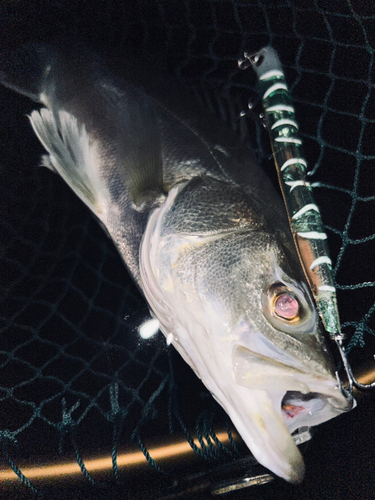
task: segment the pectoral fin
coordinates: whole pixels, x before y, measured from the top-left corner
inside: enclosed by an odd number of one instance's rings
[[[59,113],[57,122],[53,112],[43,107],[39,112],[34,110],[29,118],[35,133],[49,154],[48,158],[44,155],[42,164],[59,174],[74,191],[105,225],[106,220],[107,206],[107,195],[106,188],[100,178],[95,151],[95,147],[90,141],[84,126],[79,124],[73,115],[63,111]]]
[[[158,121],[158,117],[154,102],[140,91],[131,86],[127,87],[123,91],[115,87],[101,83],[101,87],[105,101],[111,111],[114,129],[110,138],[116,149],[118,171],[136,210],[141,211],[148,209],[162,198],[164,198],[163,177],[162,142],[161,126]]]

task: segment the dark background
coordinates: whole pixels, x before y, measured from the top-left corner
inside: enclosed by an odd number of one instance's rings
[[[25,117],[36,106],[27,99],[0,88],[0,226],[0,427],[4,469],[11,460],[15,469],[33,463],[48,463],[62,456],[74,461],[100,454],[110,456],[116,442],[121,452],[129,446],[147,447],[160,438],[210,434],[228,426],[227,418],[189,369],[160,336],[147,342],[140,342],[135,328],[147,315],[147,306],[129,278],[115,249],[87,210],[56,175],[37,167],[42,150]],[[357,369],[375,353],[374,339],[375,279],[375,174],[375,101],[374,90],[375,8],[370,1],[253,1],[199,0],[69,1],[58,0],[47,2],[3,1],[1,5],[1,54],[30,41],[72,40],[77,37],[117,65],[130,54],[151,57],[175,78],[183,92],[194,91],[206,105],[220,111],[231,127],[239,129],[238,111],[245,109],[249,98],[255,100],[255,77],[251,71],[240,72],[236,65],[244,50],[253,51],[271,43],[280,54],[293,95],[309,165],[313,171],[312,182],[322,183],[314,190],[327,230],[336,273],[343,330],[348,338],[353,366]],[[292,486],[278,479],[269,484],[228,494],[226,498],[351,499],[375,498],[374,397],[365,395],[352,412],[321,426],[305,450],[307,476],[301,486]],[[209,490],[228,476],[239,477],[247,471],[238,461],[248,454],[241,448],[210,448],[194,460],[159,464],[164,474],[152,467],[134,472],[119,472],[117,485],[110,476],[79,480],[32,484],[48,498],[211,498]],[[247,122],[249,138],[263,166],[275,182],[275,174],[266,132],[250,118]],[[4,484],[0,485],[0,498],[31,498],[30,486]]]

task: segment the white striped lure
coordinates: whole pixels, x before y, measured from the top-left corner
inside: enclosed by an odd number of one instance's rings
[[[353,375],[345,350],[338,311],[335,286],[332,271],[332,264],[329,254],[327,239],[319,209],[315,203],[310,184],[306,179],[307,165],[303,152],[294,110],[282,67],[276,51],[269,46],[252,55],[245,53],[244,58],[238,61],[239,67],[244,70],[251,65],[257,74],[259,91],[262,101],[267,128],[269,133],[279,181],[296,249],[324,326],[326,330],[337,344],[349,382],[348,390],[342,389],[346,395],[351,395],[353,385],[360,389],[374,388],[375,384],[371,385],[360,384]]]

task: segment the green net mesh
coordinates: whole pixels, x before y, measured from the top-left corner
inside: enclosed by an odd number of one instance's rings
[[[230,440],[224,444],[206,445],[203,437],[214,436],[214,429],[229,429],[229,420],[189,369],[160,335],[148,341],[140,341],[136,327],[148,316],[145,302],[131,281],[117,252],[85,207],[56,175],[37,167],[42,150],[25,117],[35,106],[26,99],[0,88],[1,107],[0,216],[0,320],[0,437],[5,461],[32,490],[36,486],[22,475],[21,460],[62,455],[76,460],[88,482],[95,482],[85,468],[85,457],[100,450],[112,456],[114,476],[120,482],[127,479],[117,471],[117,454],[130,443],[139,447],[157,472],[170,474],[147,451],[153,436],[182,435],[191,443],[193,433],[199,436],[203,449],[196,448],[200,469],[247,455]],[[62,33],[67,37],[78,34],[99,52],[120,58],[130,50],[163,56],[170,71],[186,87],[192,88],[214,107],[218,94],[238,110],[246,108],[249,97],[254,99],[255,75],[237,69],[237,60],[245,50],[255,51],[270,43],[279,52],[293,96],[317,200],[328,234],[337,285],[340,313],[354,368],[374,353],[375,309],[375,184],[375,98],[374,89],[375,9],[371,1],[318,1],[154,0],[70,2],[56,0],[46,3],[5,1],[2,6],[2,49],[10,49],[32,40],[49,40]],[[249,138],[264,168],[276,179],[267,133],[259,124],[248,119]],[[229,105],[217,107],[234,128],[239,128],[239,121]]]

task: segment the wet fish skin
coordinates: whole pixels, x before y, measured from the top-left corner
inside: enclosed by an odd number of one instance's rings
[[[85,50],[65,52],[47,45],[29,45],[7,60],[0,73],[3,84],[43,104],[47,108],[31,113],[31,124],[48,153],[43,159],[44,165],[59,173],[104,225],[117,247],[134,279],[144,294],[164,333],[228,413],[240,434],[258,461],[288,481],[299,482],[304,474],[303,460],[290,435],[298,427],[318,424],[347,410],[347,402],[340,392],[334,377],[332,362],[324,342],[318,317],[293,245],[282,203],[265,175],[257,165],[252,154],[225,128],[196,109],[184,108],[178,103],[171,108],[168,92],[161,93],[133,82],[131,74],[124,80],[114,75],[100,60]],[[276,295],[283,292],[297,299],[299,316],[287,321],[274,313]]]

